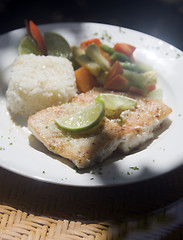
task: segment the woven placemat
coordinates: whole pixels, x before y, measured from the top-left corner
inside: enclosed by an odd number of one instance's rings
[[[56,240],[63,239],[78,240],[87,239],[92,240],[97,239],[95,240],[104,239],[115,239],[115,236],[113,227],[106,223],[94,224],[83,224],[79,221],[75,222],[76,221],[60,220],[56,220],[52,218],[36,216],[32,214],[27,214],[27,212],[22,212],[21,210],[17,210],[13,208],[8,206],[0,205],[0,239],[4,239],[8,240],[13,239],[17,240],[22,239],[44,239],[49,240],[53,239]]]
[[[0,239],[107,239],[181,239],[183,228],[183,203],[182,199],[183,195],[182,191],[183,187],[183,168],[180,168],[156,179],[140,183],[123,186],[100,188],[87,188],[62,186],[38,181],[24,177],[0,168]],[[12,235],[16,233],[20,235]]]

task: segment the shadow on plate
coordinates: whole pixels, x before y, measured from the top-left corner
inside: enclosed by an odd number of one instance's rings
[[[87,173],[98,172],[100,176],[100,170],[102,167],[106,167],[111,166],[111,168],[115,168],[113,163],[123,159],[126,155],[119,150],[114,151],[113,154],[106,159],[102,162],[98,162],[93,166],[89,167],[85,169],[77,169],[73,163],[69,160],[53,153],[46,148],[43,143],[38,140],[32,135],[30,135],[29,139],[29,143],[32,148],[47,155],[51,158],[55,160],[57,160],[64,164],[65,164],[71,168],[76,170],[78,174],[83,174]],[[171,124],[171,120],[167,119],[158,129],[154,131],[154,137],[151,139],[142,144],[137,148],[129,152],[128,155],[132,155],[136,153],[144,150],[154,142],[152,141],[154,141],[160,137],[162,133],[166,131],[170,126]],[[113,175],[120,177],[119,174],[118,169],[113,169],[114,174]],[[102,177],[102,173],[100,177],[101,179]],[[147,173],[144,175],[148,175]]]

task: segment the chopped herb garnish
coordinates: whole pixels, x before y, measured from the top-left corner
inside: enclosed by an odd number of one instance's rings
[[[94,180],[94,178],[90,178],[90,180]]]
[[[105,40],[109,41],[113,38],[106,32],[108,31],[104,31],[101,38],[103,40]]]
[[[126,31],[121,28],[123,27],[119,27],[119,32],[122,33],[126,33]]]
[[[130,175],[130,172],[127,172],[127,175]]]
[[[138,170],[140,169],[136,166],[134,167],[129,167],[130,169],[134,170]]]
[[[90,173],[95,175],[95,171],[93,171]]]
[[[5,148],[4,147],[0,147],[0,150],[5,150]]]
[[[42,173],[45,174],[45,173],[44,169]]]
[[[10,141],[9,145],[13,145],[12,141],[11,143]]]
[[[177,53],[176,58],[177,60],[181,55],[179,53]]]
[[[52,146],[52,150],[55,150],[55,146]]]

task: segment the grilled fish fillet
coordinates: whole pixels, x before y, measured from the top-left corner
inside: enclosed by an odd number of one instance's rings
[[[153,130],[159,126],[171,112],[171,108],[160,102],[154,100],[138,97],[134,97],[137,101],[137,105],[135,109],[131,110],[127,110],[123,112],[123,116],[124,120],[122,125],[119,119],[109,119],[104,117],[103,121],[99,128],[92,130],[92,132],[85,133],[71,133],[60,128],[56,125],[54,119],[74,113],[78,112],[85,108],[92,103],[94,103],[96,98],[100,92],[104,92],[103,89],[96,88],[84,94],[79,94],[77,97],[73,98],[72,102],[64,104],[60,106],[54,106],[40,111],[28,118],[28,126],[34,136],[39,140],[52,152],[70,160],[79,168],[85,168],[93,165],[97,162],[101,162],[113,153],[117,148],[126,153],[148,139],[153,137]]]

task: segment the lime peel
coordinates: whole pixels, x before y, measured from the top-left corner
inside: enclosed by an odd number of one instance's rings
[[[82,112],[76,113],[63,117],[55,119],[55,123],[60,127],[63,129],[68,130],[74,132],[82,132],[87,131],[95,127],[100,123],[103,118],[105,114],[105,109],[104,104],[100,102],[95,102],[97,103],[92,104],[85,108]]]
[[[42,55],[38,48],[37,47],[34,41],[29,35],[25,35],[20,41],[19,45],[18,46],[18,55],[27,54],[34,53],[32,54],[38,55]]]
[[[109,117],[118,117],[122,111],[134,108],[137,104],[137,102],[135,99],[125,96],[116,94],[108,93],[100,93],[96,98],[97,101],[105,103],[104,104],[106,112],[106,116]]]

